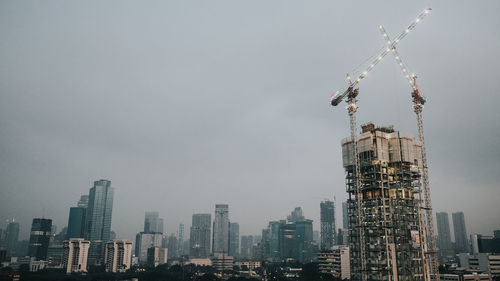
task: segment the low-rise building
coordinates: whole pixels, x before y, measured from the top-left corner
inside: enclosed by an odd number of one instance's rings
[[[337,245],[328,250],[320,251],[318,255],[319,271],[324,274],[329,274],[335,277],[343,279],[350,279],[350,266],[349,247],[342,245]]]
[[[232,270],[233,268],[233,257],[225,254],[223,253],[215,253],[212,257],[211,255],[212,266],[218,271],[228,270]]]
[[[255,260],[242,260],[235,262],[235,265],[243,269],[245,266],[248,270],[252,270],[261,267],[261,261]]]

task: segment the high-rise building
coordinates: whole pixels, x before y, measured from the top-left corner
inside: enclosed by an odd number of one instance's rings
[[[271,221],[268,226],[270,238],[269,241],[269,255],[272,261],[279,261],[280,257],[279,240],[280,225],[286,223],[284,220],[282,221]],[[243,240],[242,243],[243,245]]]
[[[348,229],[349,227],[349,223],[348,219],[349,217],[348,215],[347,202],[342,202],[342,211],[343,223],[343,227],[344,229]]]
[[[298,255],[294,258],[298,261],[302,263],[311,262],[313,259],[313,241],[312,237],[313,235],[313,231],[312,220],[305,219],[303,220],[294,222],[295,226],[295,241],[296,253]]]
[[[105,260],[105,268],[107,272],[124,272],[130,269],[131,264],[132,252],[132,242],[127,240],[113,240],[106,243]]]
[[[227,204],[217,204],[215,207],[215,213],[213,227],[213,246],[212,253],[224,253],[228,254],[229,250],[229,208]]]
[[[448,213],[444,212],[437,212],[436,215],[436,219],[438,235],[437,244],[439,251],[440,256],[447,256],[451,255],[452,251],[451,235],[450,230]]]
[[[111,187],[111,181],[107,180],[99,180],[94,182],[94,186],[90,189],[88,205],[86,216],[85,238],[91,242],[89,253],[89,264],[93,265],[96,264],[104,264],[104,259],[105,245],[110,239],[113,200],[114,192],[114,188]]]
[[[241,246],[240,257],[244,259],[251,259],[253,255],[252,251],[253,243],[254,245],[254,240],[252,235],[248,235],[250,236],[241,236]]]
[[[467,239],[467,235],[466,230],[464,214],[463,212],[455,212],[457,213],[452,213],[453,225],[455,240],[455,249],[457,253],[464,253],[469,252],[469,247]]]
[[[14,221],[12,221],[7,225],[4,236],[4,243],[6,251],[6,255],[9,256],[14,256],[17,254],[16,251],[19,234],[19,223]]]
[[[287,218],[287,219],[289,222],[293,222],[298,221],[306,219],[305,218],[303,214],[302,208],[300,207],[296,207]]]
[[[293,223],[285,223],[280,225],[279,238],[279,247],[280,257],[282,260],[295,259],[297,258],[296,235],[296,225]]]
[[[157,212],[147,212],[145,213],[144,228],[144,232],[146,233],[157,232],[161,232],[163,231],[159,231],[159,222],[160,224],[159,213]]]
[[[321,235],[320,233],[321,241],[320,246],[322,250],[326,250],[331,248],[335,243],[336,237],[335,228],[336,230],[335,221],[335,209],[333,201],[325,200],[320,203],[320,227]]]
[[[168,254],[168,258],[171,259],[175,258],[179,256],[179,245],[177,237],[173,234],[169,236],[167,242]]]
[[[135,256],[137,256],[140,264],[147,264],[147,250],[152,247],[162,247],[162,233],[157,232],[155,233],[149,233],[141,232],[136,235]]]
[[[81,207],[86,208],[88,207],[89,199],[89,195],[81,195],[80,199],[77,204],[77,207]]]
[[[76,238],[83,238],[85,235],[85,221],[87,209],[86,207],[70,207],[69,219],[68,220],[67,239]]]
[[[421,177],[420,173],[421,165],[421,144],[411,136],[396,131],[391,127],[376,128],[372,123],[362,126],[362,132],[354,140],[350,137],[342,140],[343,165],[346,172],[346,186],[348,194],[347,204],[349,219],[349,245],[351,257],[351,276],[353,280],[423,280],[423,243],[419,240],[423,235],[423,228],[420,224],[420,195]],[[359,175],[356,175],[355,156],[359,159]],[[358,155],[355,154],[353,141],[357,141]]]
[[[178,235],[178,243],[177,247],[178,255],[183,255],[185,254],[184,249],[184,224],[182,223],[179,224]]]
[[[34,218],[32,224],[29,245],[28,256],[34,257],[38,260],[46,260],[51,235],[52,221],[51,219],[38,218]]]
[[[211,221],[211,214],[193,214],[192,219],[192,223],[190,231],[190,247],[189,254],[190,258],[207,258],[210,254],[210,243]]]
[[[147,262],[148,266],[155,267],[159,265],[167,263],[168,259],[169,251],[170,253],[169,249],[165,248],[158,247],[156,246],[157,247],[152,247],[147,249]],[[171,235],[174,237],[176,236]]]
[[[229,240],[230,238],[229,244],[230,242],[229,249],[229,255],[233,257],[238,257],[239,255],[239,224],[237,223],[230,223],[230,233]]]
[[[87,268],[88,254],[90,246],[90,241],[79,238],[73,238],[63,242],[63,267],[66,271],[66,273],[81,272],[87,272]]]

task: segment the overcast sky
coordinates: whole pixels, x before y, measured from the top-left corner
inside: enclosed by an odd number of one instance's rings
[[[500,70],[500,1],[105,1],[0,1],[0,218],[2,229],[7,219],[15,218],[21,223],[22,239],[27,237],[32,218],[44,216],[53,219],[59,230],[67,224],[69,207],[75,206],[81,194],[87,194],[95,179],[110,179],[115,190],[112,227],[120,237],[132,239],[142,229],[145,211],[158,211],[166,222],[167,233],[174,233],[182,221],[189,230],[192,213],[213,213],[216,203],[229,203],[230,221],[240,222],[240,235],[259,234],[270,220],[284,219],[296,206],[302,206],[306,217],[315,220],[315,229],[319,230],[319,204],[322,199],[336,197],[340,228],[340,203],[346,198],[340,141],[349,134],[348,117],[343,105],[334,108],[329,105],[330,93],[346,88],[345,73],[352,72],[385,44],[377,26],[382,23],[392,36],[399,34],[426,6],[434,9],[399,45],[398,50],[412,72],[418,73],[421,92],[429,99],[423,111],[434,211],[464,211],[468,233],[489,234],[500,227],[500,124]],[[358,120],[360,124],[372,121],[379,125],[394,125],[396,129],[416,135],[417,129],[410,99],[410,88],[390,54],[361,82]]]

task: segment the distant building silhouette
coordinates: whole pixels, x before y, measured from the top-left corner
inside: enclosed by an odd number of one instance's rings
[[[322,250],[331,249],[333,245],[335,245],[336,236],[335,229],[336,231],[335,220],[335,207],[333,201],[326,200],[320,203],[320,225],[321,235],[320,233],[321,241],[320,246]]]
[[[436,215],[437,230],[438,232],[437,240],[437,244],[439,251],[441,257],[449,256],[453,254],[452,244],[451,241],[451,237],[448,213],[444,212],[437,212]]]
[[[215,208],[215,213],[213,227],[213,246],[212,253],[224,253],[229,254],[229,208],[227,204],[217,204]]]
[[[239,236],[239,224],[237,223],[230,223],[230,233],[229,237],[230,241],[228,242],[230,243],[229,248],[229,255],[233,257],[234,258],[239,256],[239,241],[240,243]]]
[[[12,221],[7,225],[4,236],[4,243],[6,251],[6,255],[9,256],[14,256],[17,254],[16,251],[18,241],[19,233],[19,223],[14,221]],[[22,253],[23,255],[26,253]]]
[[[467,239],[467,235],[465,223],[464,213],[462,212],[455,212],[457,213],[452,213],[453,225],[455,240],[455,251],[458,253],[464,253],[469,252],[469,244]]]
[[[210,245],[211,223],[211,214],[193,214],[192,219],[192,223],[190,231],[190,247],[189,254],[190,258],[205,258],[209,257],[210,253]]]

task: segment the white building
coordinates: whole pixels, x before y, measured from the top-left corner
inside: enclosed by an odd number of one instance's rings
[[[107,272],[124,272],[129,269],[131,265],[132,253],[132,242],[127,240],[113,240],[106,243],[105,254],[105,268]]]
[[[473,272],[474,273],[454,274],[440,274],[440,280],[443,281],[490,281],[491,279],[489,274]]]
[[[81,272],[87,272],[87,263],[90,245],[90,241],[80,238],[73,238],[63,242],[63,266],[66,270],[66,273]]]
[[[337,245],[332,247],[332,249],[319,252],[318,254],[319,272],[326,274],[330,274],[338,278],[345,279],[350,279],[350,266],[349,247],[342,245]]]
[[[136,249],[135,255],[138,257],[140,265],[141,264],[146,264],[147,262],[147,253],[149,248],[154,247],[161,247],[162,245],[162,233],[158,232],[144,233],[146,232],[141,232],[137,234],[136,239],[136,245],[135,249]]]
[[[167,248],[156,247],[152,247],[147,250],[147,263],[149,266],[156,267],[161,264],[163,264],[167,263],[168,252]]]

